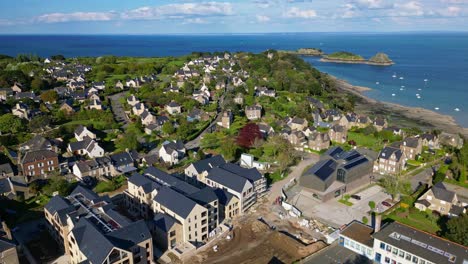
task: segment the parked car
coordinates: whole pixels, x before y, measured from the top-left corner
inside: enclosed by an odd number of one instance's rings
[[[385,201],[382,201],[382,205],[389,207],[393,206],[389,203]]]
[[[358,195],[351,195],[351,199],[352,198],[356,200],[361,200],[361,197]]]

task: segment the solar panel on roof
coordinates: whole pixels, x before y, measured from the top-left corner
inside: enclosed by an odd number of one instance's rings
[[[315,172],[315,175],[319,177],[322,180],[326,180],[334,171],[334,169],[330,166],[335,162],[332,160],[328,160],[324,165]]]
[[[353,154],[346,157],[345,159],[346,161],[350,161],[359,157],[360,155],[361,157],[360,153],[357,152],[353,153]]]
[[[359,159],[350,163],[345,165],[344,168],[347,169],[347,170],[357,166],[364,163],[368,161],[368,159],[364,157],[361,159]]]

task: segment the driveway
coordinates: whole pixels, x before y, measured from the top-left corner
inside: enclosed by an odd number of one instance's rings
[[[354,204],[352,206],[348,206],[339,202],[337,198],[326,202],[322,202],[312,197],[311,193],[299,187],[294,188],[298,188],[296,196],[292,197],[290,201],[292,204],[299,208],[306,217],[320,220],[320,221],[336,228],[355,220],[361,221],[364,216],[371,220],[368,213],[370,210],[369,201],[374,201],[378,205],[383,201],[389,199],[391,195],[385,194],[380,186],[375,185],[361,191],[357,195],[361,196],[361,200],[349,199],[349,201]]]
[[[294,179],[298,180],[298,179],[302,174],[305,168],[306,168],[311,165],[316,163],[319,159],[321,157],[317,154],[313,153],[303,153],[305,154],[303,158],[296,166],[292,167],[291,166],[291,171],[287,177],[280,181],[273,183],[270,189],[270,192],[268,198],[270,204],[274,203],[274,202],[277,198],[281,196],[281,189],[282,189],[284,185],[288,183]]]
[[[111,104],[111,109],[114,115],[115,120],[120,123],[121,122],[123,122],[126,126],[129,122],[129,118],[125,113],[123,106],[119,100],[120,98],[124,98],[126,93],[127,92],[122,92],[109,96],[109,97]]]
[[[432,180],[433,172],[432,168],[430,167],[415,175],[410,178],[411,187],[413,191],[416,191],[421,182],[421,184],[425,184],[431,181]]]

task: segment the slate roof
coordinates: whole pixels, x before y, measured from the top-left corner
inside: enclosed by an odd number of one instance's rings
[[[4,163],[6,164],[1,164],[0,167],[0,177],[3,174],[8,174],[13,173],[13,169],[10,163]]]
[[[227,163],[221,155],[217,155],[206,159],[198,161],[192,164],[198,173],[202,173],[204,171],[208,171],[213,168],[221,165]]]
[[[240,167],[239,165],[231,163],[226,163],[219,166],[222,169],[238,175],[249,180],[250,181],[254,182],[262,179],[263,177],[261,173],[255,168],[251,168],[251,169]]]
[[[178,221],[172,217],[166,214],[162,213],[158,213],[153,217],[154,223],[157,227],[165,232],[168,232]]]
[[[219,203],[223,205],[227,205],[231,200],[234,196],[227,191],[219,188],[218,188],[214,190],[214,192],[218,199]]]
[[[4,178],[0,179],[0,194],[8,193],[13,191],[13,187],[11,182],[9,178]]]
[[[127,249],[146,240],[151,239],[151,234],[144,220],[139,220],[110,233],[106,234],[107,238],[115,245],[120,248]]]
[[[78,194],[84,195],[83,196],[87,199],[92,201],[95,200],[103,199],[91,190],[84,187],[80,185],[78,185],[72,192],[70,195],[71,196]]]
[[[171,101],[168,105],[170,107],[180,107],[180,105],[176,102],[175,101]]]
[[[130,165],[128,164],[133,165],[134,163],[134,161],[130,153],[126,152],[122,152],[111,155],[110,156],[110,157],[114,165],[119,166]]]
[[[182,141],[178,140],[175,142],[171,141],[167,141],[163,143],[162,148],[164,148],[165,152],[169,154],[171,154],[174,152],[182,151],[186,148],[185,147]]]
[[[468,248],[445,239],[439,237],[413,228],[398,222],[391,222],[390,224],[384,225],[380,231],[372,235],[373,237],[390,245],[396,247],[416,256],[421,257],[434,263],[442,264],[445,263],[449,264],[450,263],[460,264],[465,263],[468,259]],[[451,255],[455,257],[454,261],[450,262],[448,255]]]
[[[248,181],[248,180],[238,175],[217,167],[212,169],[211,169],[208,174],[207,179],[209,179],[220,184],[237,192],[241,193],[243,190]]]
[[[195,193],[190,194],[189,197],[190,198],[198,203],[202,205],[205,205],[214,201],[218,200],[218,198],[215,193],[213,188],[209,187],[206,187],[202,189]]]
[[[58,156],[55,152],[48,150],[38,150],[36,151],[31,151],[26,153],[23,158],[22,162],[23,164],[26,163],[34,162],[39,160],[43,160],[51,158],[58,157]]]
[[[337,163],[332,159],[324,159],[326,160],[321,160],[307,170],[304,174],[305,175],[314,175],[324,181],[330,177],[334,172],[337,166]]]
[[[434,195],[437,199],[451,203],[453,200],[455,196],[455,193],[450,191],[446,190],[443,184],[437,183],[431,189]]]
[[[419,142],[419,138],[411,137],[404,139],[402,144],[405,146],[413,148],[416,148],[418,146]]]
[[[379,159],[384,159],[388,160],[391,156],[391,155],[395,154],[397,162],[398,161],[399,161],[402,156],[403,153],[402,152],[399,148],[390,147],[386,147],[380,152],[379,157]]]
[[[431,204],[430,202],[425,199],[421,199],[423,200],[417,200],[416,203],[424,205],[425,207],[429,207]]]
[[[155,201],[185,219],[192,211],[197,204],[196,202],[188,198],[184,195],[179,193],[172,189],[168,187],[162,187],[154,198],[154,202]]]
[[[168,186],[175,190],[184,194],[191,194],[199,191],[200,190],[196,187],[184,181],[157,168],[150,166],[152,167],[148,167],[144,172],[144,175],[149,176],[149,178],[159,183],[160,184]]]
[[[131,183],[139,187],[142,187],[146,194],[147,193],[151,192],[155,189],[158,189],[162,186],[147,177],[146,177],[138,173],[133,173],[131,177],[127,180]]]
[[[51,142],[47,139],[44,137],[40,135],[37,135],[23,144],[22,143],[22,147],[28,147],[30,151],[31,150],[42,150],[47,149],[51,147]]]
[[[102,263],[110,253],[114,246],[90,221],[83,217],[77,222],[75,226],[71,231],[74,236],[77,243],[79,247],[81,252],[86,256],[87,260],[91,263]]]
[[[57,195],[58,196],[53,196],[45,206],[45,207],[49,213],[54,214],[59,211],[70,208],[71,206],[71,204],[66,199],[62,197]]]
[[[69,147],[72,152],[80,150],[88,149],[86,148],[91,144],[93,140],[91,138],[87,137],[85,137],[82,141],[72,142],[69,143]]]

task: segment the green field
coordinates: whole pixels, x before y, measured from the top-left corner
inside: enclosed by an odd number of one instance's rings
[[[327,59],[337,60],[341,60],[358,61],[363,61],[365,60],[362,56],[348,52],[342,51],[341,52],[337,52],[326,55],[326,56],[323,57]]]

